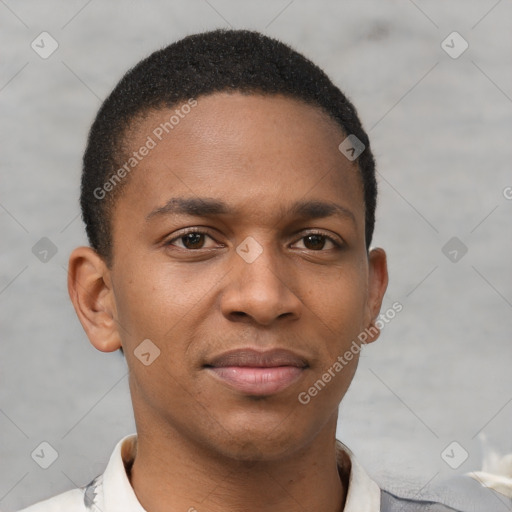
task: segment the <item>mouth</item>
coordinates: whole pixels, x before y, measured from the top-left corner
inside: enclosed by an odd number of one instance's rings
[[[226,352],[208,362],[204,367],[212,376],[231,388],[248,395],[257,396],[269,396],[284,390],[299,380],[308,365],[305,359],[290,351],[282,349],[267,350],[263,352],[251,349],[243,349]]]

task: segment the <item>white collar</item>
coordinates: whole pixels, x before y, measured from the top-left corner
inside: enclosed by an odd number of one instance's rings
[[[96,494],[94,501],[103,512],[146,512],[138,500],[127,476],[125,464],[130,464],[135,458],[137,434],[131,434],[120,440],[114,449],[107,466],[101,478],[96,481],[96,489],[90,489],[88,493],[91,497]],[[347,468],[347,457],[350,462],[350,468],[349,483],[344,512],[380,512],[380,488],[367,474],[357,461],[351,451],[337,439],[336,444],[337,462],[340,467]]]
[[[380,503],[381,491],[378,485],[368,475],[364,469],[358,462],[350,449],[340,441],[336,439],[336,448],[338,465],[343,467],[343,460],[347,455],[350,460],[351,466],[349,478],[349,482],[344,511],[343,512],[380,512]]]
[[[125,467],[125,463],[131,462],[135,458],[137,435],[132,434],[125,437],[118,442],[111,456],[108,464],[103,474],[103,483],[102,487],[103,495],[103,512],[146,512],[138,500],[128,478]]]

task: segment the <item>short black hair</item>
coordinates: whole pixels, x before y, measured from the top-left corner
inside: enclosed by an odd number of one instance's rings
[[[284,43],[255,31],[218,29],[188,36],[162,49],[156,51],[127,71],[103,103],[91,127],[83,159],[80,203],[89,243],[110,267],[113,260],[112,215],[115,202],[127,180],[117,180],[114,187],[103,188],[119,169],[126,154],[126,137],[133,122],[151,110],[174,107],[179,103],[217,92],[234,91],[249,94],[284,95],[319,107],[338,123],[346,135],[355,135],[366,147],[356,160],[362,178],[364,193],[366,246],[368,250],[373,235],[377,194],[374,160],[367,135],[362,126],[354,106],[319,67]]]

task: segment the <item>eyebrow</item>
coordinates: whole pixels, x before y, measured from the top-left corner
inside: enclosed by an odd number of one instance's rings
[[[166,204],[151,211],[146,217],[146,221],[150,221],[153,218],[172,214],[179,215],[181,214],[201,217],[219,215],[235,214],[236,212],[224,202],[213,198],[198,198],[194,197],[190,198],[175,197],[168,200]],[[281,217],[285,215],[284,211],[288,209],[288,215],[308,219],[322,218],[332,216],[337,216],[350,219],[356,225],[356,218],[352,211],[336,203],[316,200],[309,201],[298,201],[292,204],[290,208],[284,208]]]

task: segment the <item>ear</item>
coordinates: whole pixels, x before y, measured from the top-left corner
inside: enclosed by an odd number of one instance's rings
[[[388,283],[387,259],[385,251],[380,248],[370,250],[369,257],[368,292],[367,313],[366,317],[367,325],[366,325],[369,335],[366,343],[371,343],[379,338],[380,332],[373,324],[377,319],[380,312],[383,299]]]
[[[114,293],[111,284],[110,271],[101,257],[90,247],[83,247],[74,248],[69,258],[68,275],[68,292],[78,317],[92,345],[99,350],[105,352],[112,352],[122,347],[116,320],[117,316]]]

